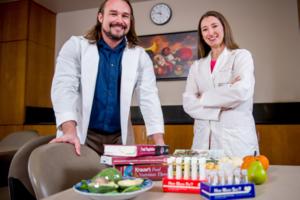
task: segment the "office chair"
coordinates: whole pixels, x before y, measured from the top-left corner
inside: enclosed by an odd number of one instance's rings
[[[42,136],[35,138],[32,139],[23,145],[16,153],[13,158],[9,169],[8,178],[8,183],[10,196],[11,200],[36,200],[36,199],[30,180],[28,172],[28,163],[29,157],[32,151],[39,146],[40,146],[47,143],[55,137],[55,135],[52,135],[48,136]]]
[[[28,169],[30,179],[36,196],[38,200],[72,187],[75,184],[83,179],[89,179],[95,175],[100,171],[106,167],[100,164],[100,157],[95,151],[88,147],[84,145],[81,146],[81,155],[77,156],[73,145],[66,143],[51,143],[39,147],[34,150],[30,156],[29,160]]]
[[[38,133],[35,131],[18,131],[11,133],[4,138],[0,141],[0,164],[1,168],[0,173],[0,187],[5,186],[7,186],[7,180],[9,168],[12,159],[14,155],[20,147],[28,141],[33,138],[38,137]]]

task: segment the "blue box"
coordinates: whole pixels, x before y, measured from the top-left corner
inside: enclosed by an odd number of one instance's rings
[[[213,200],[234,199],[251,198],[255,197],[255,187],[253,183],[249,183],[230,185],[211,185],[206,182],[201,182],[200,189],[200,195],[201,195],[206,199]]]

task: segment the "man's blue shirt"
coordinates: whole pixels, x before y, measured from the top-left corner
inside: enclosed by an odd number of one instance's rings
[[[90,120],[89,128],[96,131],[103,132],[108,133],[106,134],[120,132],[121,128],[120,117],[120,96],[121,68],[121,62],[124,49],[126,45],[125,39],[116,47],[113,49],[108,46],[102,38],[97,43],[98,50],[100,59],[99,59],[97,79],[96,84],[94,97]]]

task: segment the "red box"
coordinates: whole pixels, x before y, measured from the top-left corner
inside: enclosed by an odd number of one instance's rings
[[[169,166],[162,164],[147,164],[143,165],[116,165],[115,168],[116,168],[121,172],[123,176],[136,177],[143,178],[147,178],[153,180],[162,180],[163,177],[167,176],[167,167]]]
[[[200,194],[200,185],[201,181],[199,180],[190,180],[178,179],[180,180],[174,179],[169,179],[166,177],[165,176],[162,180],[162,187],[164,192],[169,192],[188,193],[195,193]]]
[[[168,155],[151,156],[133,157],[126,157],[108,156],[102,155],[100,159],[100,163],[105,164],[112,166],[117,165],[128,165],[147,164],[151,164],[149,165],[156,164],[162,164],[167,162]]]
[[[104,155],[113,156],[133,157],[146,156],[147,156],[168,155],[169,151],[169,146],[165,145],[157,145],[147,144],[127,145],[105,144],[104,144]]]

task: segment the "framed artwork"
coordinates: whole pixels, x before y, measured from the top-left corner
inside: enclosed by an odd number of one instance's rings
[[[300,0],[297,1],[298,9],[298,18],[299,28],[300,30]]]
[[[194,60],[198,59],[197,48],[197,44],[198,40],[197,31],[189,31],[187,32],[182,32],[159,34],[151,35],[139,36],[140,41],[140,45],[144,48],[149,55],[153,62],[154,69],[157,80],[171,80],[186,79],[190,68]]]

